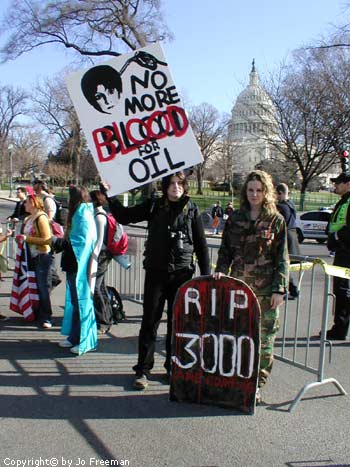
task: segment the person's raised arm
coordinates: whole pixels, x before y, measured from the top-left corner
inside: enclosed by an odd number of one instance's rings
[[[142,221],[149,220],[150,213],[152,204],[154,201],[148,199],[144,202],[137,205],[131,207],[127,207],[123,206],[121,202],[115,197],[109,197],[108,194],[109,185],[105,182],[100,182],[100,191],[106,196],[110,210],[115,219],[121,224],[126,225],[132,223],[137,223]]]

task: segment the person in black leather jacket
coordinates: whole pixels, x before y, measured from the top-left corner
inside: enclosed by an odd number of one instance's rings
[[[167,317],[166,360],[164,365],[168,375],[170,374],[171,360],[172,308],[176,292],[181,285],[192,277],[195,269],[194,265],[193,254],[197,257],[201,275],[210,275],[209,257],[208,249],[202,222],[198,207],[193,203],[187,195],[187,182],[183,171],[178,173],[165,177],[162,181],[162,187],[163,197],[156,199],[149,199],[138,205],[131,207],[123,207],[117,198],[108,199],[111,212],[118,222],[125,224],[148,221],[148,233],[144,255],[144,267],[146,271],[144,290],[143,315],[139,338],[138,364],[133,367],[136,373],[134,387],[141,390],[147,387],[149,374],[153,367],[155,346],[158,327],[164,310],[165,301],[167,301]],[[107,188],[102,183],[101,191]]]

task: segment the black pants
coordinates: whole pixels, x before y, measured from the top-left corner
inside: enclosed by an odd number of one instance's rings
[[[333,291],[335,295],[336,299],[335,310],[334,323],[334,327],[337,333],[345,338],[348,332],[349,327],[350,311],[350,280],[337,277],[333,277]],[[343,254],[338,254],[337,251],[334,260],[334,265],[344,267],[349,267],[350,263],[350,258]]]
[[[98,260],[98,266],[96,274],[96,282],[94,294],[94,305],[97,327],[101,329],[108,330],[112,325],[112,309],[110,301],[108,295],[104,279],[108,266],[110,262],[111,258],[107,251],[103,250],[100,253]]]
[[[175,296],[178,289],[181,285],[192,277],[193,273],[192,268],[171,273],[148,270],[146,272],[144,288],[144,293],[143,314],[141,327],[139,335],[139,348],[138,361],[137,365],[133,367],[137,374],[148,374],[154,365],[154,356],[157,333],[164,309],[165,301],[167,301],[167,324],[166,347],[166,360],[164,366],[168,372],[171,368],[171,346],[172,324],[172,310]]]
[[[288,250],[290,255],[299,255],[301,254],[297,235],[295,227],[287,230],[287,234]],[[297,285],[295,285],[293,278],[290,273],[289,280],[289,292],[291,296],[296,297],[298,296],[298,292]],[[293,261],[291,261],[291,264],[293,264]]]

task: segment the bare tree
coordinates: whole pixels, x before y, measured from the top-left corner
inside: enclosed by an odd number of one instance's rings
[[[233,194],[234,189],[238,187],[235,185],[236,179],[234,172],[236,164],[236,159],[240,154],[240,147],[237,143],[233,142],[228,130],[230,128],[227,126],[224,131],[219,143],[218,149],[213,158],[210,162],[210,174],[215,177],[219,177],[221,181],[224,181],[229,184],[231,194]]]
[[[62,163],[58,164],[55,162],[48,162],[45,166],[45,172],[47,176],[49,176],[52,182],[57,185],[58,184],[65,186],[71,181],[74,175],[72,171],[71,164],[64,164]]]
[[[189,112],[189,120],[202,154],[204,160],[201,164],[197,165],[195,169],[197,178],[197,194],[203,194],[202,185],[204,171],[208,162],[219,150],[221,137],[227,124],[227,120],[220,118],[219,113],[215,107],[207,103],[203,103],[192,107]]]
[[[71,121],[75,112],[67,91],[62,75],[57,75],[50,79],[45,79],[38,83],[33,92],[31,98],[33,104],[31,113],[33,117],[45,130],[50,136],[61,142],[71,135]]]
[[[0,56],[3,61],[12,60],[27,52],[43,45],[52,44],[58,44],[72,50],[85,57],[108,56],[117,56],[129,49],[133,50],[145,46],[149,43],[170,38],[171,34],[164,23],[161,7],[161,0],[69,0],[57,1],[13,0],[2,22],[1,31],[8,33],[8,39],[0,50]]]
[[[274,184],[276,185],[279,183],[286,183],[290,187],[299,189],[300,184],[297,174],[298,170],[294,161],[278,159],[265,159],[260,163],[256,165],[256,169],[263,170],[269,173],[272,177]]]
[[[68,50],[72,50],[82,61],[85,57],[91,61],[96,57],[105,56],[118,56],[128,50],[134,50],[159,40],[171,39],[171,34],[164,22],[161,7],[161,0],[63,0],[59,1],[13,0],[2,22],[0,30],[8,35],[4,46],[0,50],[0,57],[3,62],[13,59],[40,46],[51,44],[64,46]],[[74,132],[76,144],[74,153],[77,157],[75,172],[77,177],[80,164],[80,153],[83,142],[77,118],[72,118],[70,130]],[[54,125],[58,129],[54,114],[50,112],[50,126]],[[58,132],[65,136],[65,127],[61,126]],[[144,189],[145,194],[149,194],[151,190],[151,185]]]
[[[13,165],[14,171],[18,171],[22,179],[23,178],[34,178],[35,173],[41,172],[45,161],[45,157],[47,149],[45,145],[43,135],[39,132],[32,129],[27,126],[16,130],[12,136],[11,141],[14,145],[13,151]]]
[[[32,112],[33,117],[38,121],[51,137],[56,138],[60,146],[64,146],[69,149],[68,156],[68,160],[64,160],[64,163],[71,163],[71,172],[75,175],[71,178],[77,182],[79,178],[80,164],[83,150],[85,146],[85,141],[82,135],[80,124],[66,88],[64,85],[62,76],[57,76],[50,80],[47,79],[38,84],[32,98],[33,103]]]
[[[2,178],[4,172],[8,171],[9,164],[8,151],[8,147],[9,139],[12,133],[23,125],[18,118],[26,112],[27,94],[22,90],[8,85],[4,86],[0,86],[0,155],[1,177]]]

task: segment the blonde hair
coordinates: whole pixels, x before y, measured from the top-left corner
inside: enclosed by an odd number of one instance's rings
[[[274,187],[271,176],[267,172],[260,170],[255,170],[250,172],[245,181],[241,190],[240,201],[240,208],[243,210],[250,210],[250,205],[247,196],[247,186],[250,181],[260,181],[262,185],[263,193],[264,197],[262,205],[262,209],[266,214],[271,215],[277,214],[278,212],[276,205],[276,197]]]
[[[35,208],[39,210],[44,210],[44,203],[41,197],[33,195],[27,195],[27,200],[28,198],[30,202],[34,207]]]

